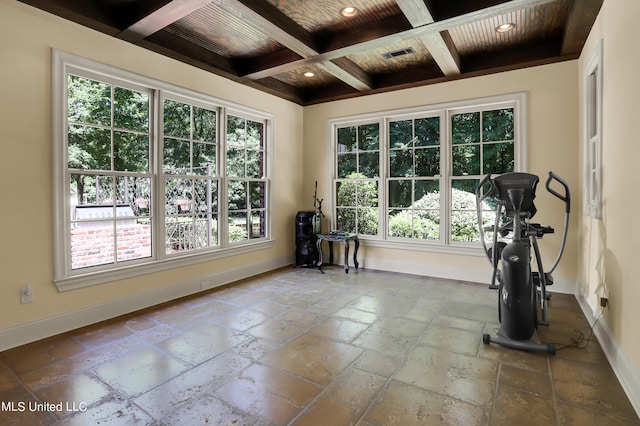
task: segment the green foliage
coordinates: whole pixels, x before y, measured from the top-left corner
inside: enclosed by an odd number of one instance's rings
[[[389,236],[394,237],[425,239],[439,239],[440,217],[439,209],[440,203],[440,193],[431,191],[411,205],[411,209],[397,210],[395,214],[391,214],[389,218]],[[468,242],[479,241],[479,232],[477,224],[477,214],[475,208],[475,194],[470,192],[454,188],[452,192],[452,203],[451,236],[454,241],[463,241]],[[483,215],[483,226],[492,225],[496,217],[492,212]],[[491,211],[491,206],[487,203],[483,203],[483,211]]]
[[[367,180],[364,175],[354,172],[347,176],[349,180],[343,181],[338,183],[338,194],[337,201],[339,207],[347,207],[338,209],[338,228],[345,231],[369,235],[376,235],[378,231],[378,186],[377,181]]]

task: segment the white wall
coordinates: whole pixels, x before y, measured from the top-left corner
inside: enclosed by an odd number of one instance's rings
[[[580,214],[578,277],[581,295],[596,318],[600,312],[599,297],[609,297],[609,304],[598,327],[602,329],[607,353],[638,412],[640,412],[640,340],[637,326],[640,322],[640,287],[638,278],[637,257],[640,232],[636,219],[640,210],[640,198],[638,194],[640,147],[638,127],[638,103],[640,99],[640,80],[637,72],[640,67],[640,34],[637,29],[637,20],[640,15],[640,2],[633,0],[606,0],[584,48],[579,63],[579,72],[581,77],[598,44],[603,40],[603,130],[602,134],[603,152],[603,204],[602,221]],[[580,97],[582,106],[584,96],[580,80]],[[583,116],[580,125],[582,139]],[[581,148],[580,159],[585,154]]]
[[[293,218],[301,208],[302,182],[302,107],[291,103],[72,23],[13,0],[0,0],[0,51],[3,57],[0,73],[0,173],[2,206],[0,213],[0,350],[20,344],[48,333],[58,332],[127,311],[199,290],[203,277],[215,284],[233,279],[248,273],[257,273],[293,262],[294,241],[291,234]],[[276,244],[270,249],[82,289],[59,293],[52,281],[53,265],[51,175],[51,48],[55,48],[130,71],[274,114],[275,150],[275,178],[272,186],[275,190],[274,225]],[[32,285],[35,297],[34,303],[21,305],[19,288],[28,283]]]

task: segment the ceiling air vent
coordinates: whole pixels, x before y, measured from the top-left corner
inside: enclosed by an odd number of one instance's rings
[[[385,53],[384,52],[383,57],[387,59],[390,59],[402,56],[409,54],[413,54],[414,52],[413,48],[409,47],[410,48],[406,48],[390,52]]]

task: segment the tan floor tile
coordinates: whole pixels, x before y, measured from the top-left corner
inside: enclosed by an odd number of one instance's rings
[[[214,389],[233,377],[243,369],[249,366],[251,361],[241,356],[228,352],[220,355],[196,367],[176,376],[162,384],[135,398],[135,403],[157,419],[165,417],[184,406],[190,408],[193,402],[206,392]],[[184,423],[188,425],[197,423]]]
[[[347,369],[333,381],[329,387],[290,424],[292,425],[317,426],[330,425],[345,425],[350,424],[361,416],[369,405],[371,400],[374,396],[386,382],[386,378],[355,369]]]
[[[262,359],[264,363],[289,372],[293,374],[322,385],[327,385],[345,368],[349,365],[362,353],[362,349],[343,343],[305,334],[284,345],[279,349]]]
[[[624,417],[617,413],[613,413],[609,410],[605,411],[592,410],[584,407],[567,404],[562,402],[557,402],[558,416],[558,424],[565,426],[577,425],[584,426],[626,426],[639,425],[640,421],[636,416]]]
[[[448,350],[452,352],[475,356],[478,352],[478,348],[481,343],[481,333],[446,327],[442,327],[435,325],[431,325],[419,340],[417,345],[423,345],[435,347]]]
[[[506,386],[499,386],[493,413],[492,424],[498,426],[498,425],[511,426],[515,424],[526,426],[550,425],[556,423],[556,417],[552,399],[543,398],[530,393]]]
[[[549,398],[553,398],[553,389],[550,375],[537,371],[523,369],[504,364],[500,368],[499,383],[501,385],[505,385],[527,391],[542,397]]]
[[[352,321],[343,318],[331,317],[326,319],[321,323],[313,327],[309,331],[309,333],[319,336],[349,343],[369,327],[368,324]]]
[[[47,388],[39,390],[36,394],[40,400],[54,405],[62,403],[63,410],[55,413],[57,416],[62,417],[73,414],[73,411],[92,405],[108,397],[111,391],[109,387],[94,377],[84,374],[70,377]]]
[[[251,426],[257,424],[257,419],[227,404],[208,394],[204,394],[178,409],[171,412],[171,414],[161,420],[168,425],[196,425],[219,426]]]
[[[245,370],[238,376],[215,390],[214,395],[240,410],[251,415],[268,421],[278,425],[285,425],[290,421],[321,391],[322,387],[297,378],[281,371],[264,365],[255,364]]]
[[[324,316],[306,311],[298,308],[292,308],[282,314],[266,321],[248,330],[247,333],[253,336],[279,342],[286,342],[303,333],[309,328],[313,326],[325,318]]]
[[[396,380],[449,396],[464,401],[479,405],[484,405],[489,403],[493,397],[499,364],[491,361],[424,346],[418,347],[411,353],[404,366],[397,371],[392,377]]]
[[[452,425],[479,426],[488,424],[488,415],[483,408],[404,383],[391,380],[387,386],[382,390],[362,419],[366,424],[377,425],[386,425],[409,426],[439,425],[448,426]]]
[[[118,398],[114,398],[90,407],[85,411],[78,412],[71,416],[65,418],[57,424],[61,426],[111,425],[127,425],[152,424],[153,420],[148,414],[141,410],[129,401]]]
[[[151,389],[187,370],[189,366],[166,354],[161,352],[154,348],[149,347],[120,358],[110,363],[97,368],[96,373],[99,378],[117,390],[128,396],[135,396]]]
[[[165,340],[156,345],[176,357],[194,366],[214,357],[228,349],[249,339],[249,336],[244,335],[215,324],[204,324],[178,335]]]

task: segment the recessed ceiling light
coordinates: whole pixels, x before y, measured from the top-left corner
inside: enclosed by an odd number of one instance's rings
[[[303,74],[303,75],[308,78],[314,77],[316,75],[313,72],[309,71],[308,71]]]
[[[515,28],[515,24],[513,23],[505,23],[500,25],[495,28],[495,31],[501,33],[508,32],[514,29]]]
[[[358,14],[358,9],[354,7],[350,6],[347,6],[342,9],[340,13],[344,16],[346,17],[350,17],[354,16]]]

